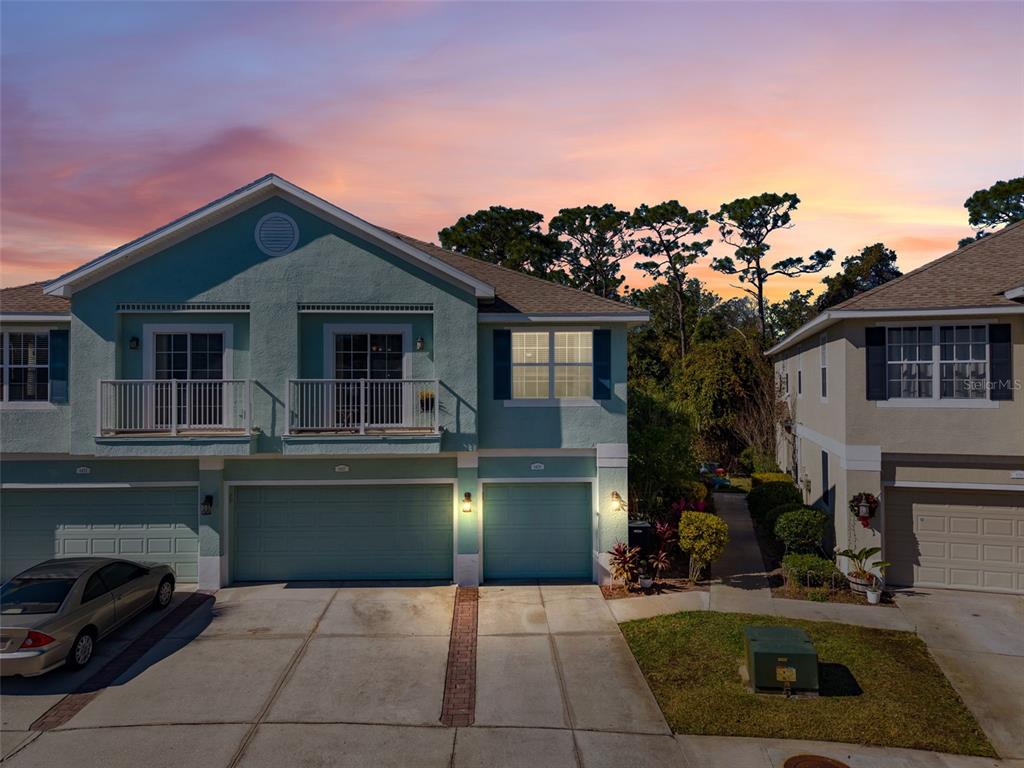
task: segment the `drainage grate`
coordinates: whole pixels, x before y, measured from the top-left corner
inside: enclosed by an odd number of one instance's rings
[[[785,762],[783,768],[850,768],[847,764],[831,758],[817,755],[811,755],[806,754],[789,757]]]

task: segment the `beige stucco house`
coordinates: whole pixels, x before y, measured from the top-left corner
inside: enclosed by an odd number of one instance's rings
[[[790,413],[779,443],[779,464],[796,478],[808,501],[833,513],[835,543],[839,548],[878,545],[891,565],[886,575],[888,584],[1024,593],[1024,222],[1019,222],[822,313],[768,351]],[[867,529],[848,511],[849,498],[859,492],[871,492],[880,498],[880,508]]]

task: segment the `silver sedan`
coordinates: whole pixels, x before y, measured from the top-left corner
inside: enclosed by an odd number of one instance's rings
[[[148,608],[163,609],[171,603],[175,587],[174,572],[166,565],[96,557],[49,560],[25,570],[0,587],[0,676],[35,676],[65,664],[72,668],[82,668],[91,660],[97,642]]]

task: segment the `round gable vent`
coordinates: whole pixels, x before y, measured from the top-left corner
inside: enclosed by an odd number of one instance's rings
[[[296,222],[288,215],[276,212],[267,214],[260,219],[255,228],[255,240],[260,250],[270,256],[277,256],[286,254],[293,250],[297,244],[299,236],[299,231]]]

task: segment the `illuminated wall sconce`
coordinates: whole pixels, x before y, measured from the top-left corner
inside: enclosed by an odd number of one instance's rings
[[[623,500],[621,496],[618,491],[612,491],[611,496],[611,507],[612,511],[617,513],[622,511],[624,504]]]
[[[138,337],[132,336],[129,341],[129,349],[134,350],[138,350],[140,345],[140,341]]]
[[[421,336],[416,339],[416,351],[423,351],[425,348],[425,339]]]
[[[464,496],[461,507],[463,513],[471,513],[473,510],[471,493],[468,491],[464,493]]]
[[[205,495],[200,505],[200,514],[204,516],[212,515],[214,500],[212,495]]]

